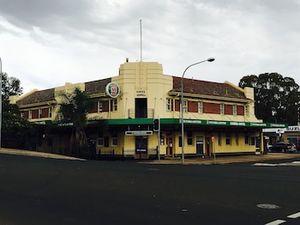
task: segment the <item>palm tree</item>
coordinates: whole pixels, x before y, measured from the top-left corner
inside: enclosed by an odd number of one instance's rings
[[[60,104],[59,113],[62,117],[62,121],[68,123],[72,123],[73,125],[70,141],[70,146],[71,154],[77,155],[81,155],[82,151],[87,145],[87,139],[86,134],[84,128],[86,124],[88,110],[91,106],[91,102],[88,96],[85,92],[80,90],[79,88],[75,88],[74,92],[70,96],[66,93],[61,94],[62,101]]]

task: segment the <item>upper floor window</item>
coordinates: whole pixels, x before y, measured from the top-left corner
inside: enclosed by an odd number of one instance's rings
[[[51,118],[52,118],[52,107],[50,107],[48,113],[48,117]]]
[[[111,111],[117,111],[118,110],[117,99],[112,99],[111,102]]]
[[[172,107],[173,109],[172,104],[173,106],[172,102],[173,103],[171,98],[167,98],[166,101],[166,109],[167,111],[171,111],[173,110]]]
[[[198,113],[203,113],[203,103],[204,102],[200,101],[198,103]]]
[[[103,103],[100,101],[98,101],[98,112],[102,112],[103,110]]]
[[[233,106],[233,115],[237,115],[237,105],[233,105],[232,108]]]
[[[183,108],[182,106],[183,112],[187,112],[188,106],[188,101],[187,100],[183,100]]]
[[[244,110],[245,108],[245,115],[249,116],[249,105],[247,105],[249,104],[245,105]]]
[[[223,115],[224,115],[224,103],[221,103],[220,106],[220,114]]]

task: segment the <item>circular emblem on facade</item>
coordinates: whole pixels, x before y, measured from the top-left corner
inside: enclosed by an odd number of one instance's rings
[[[120,89],[118,84],[115,82],[111,82],[107,84],[106,87],[106,94],[113,98],[117,98],[118,97],[120,93]]]

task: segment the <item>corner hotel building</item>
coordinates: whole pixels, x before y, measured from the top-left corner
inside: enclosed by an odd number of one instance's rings
[[[162,65],[156,62],[127,62],[120,65],[119,75],[110,78],[74,84],[67,83],[63,86],[40,91],[35,90],[19,97],[14,97],[10,100],[19,106],[22,116],[32,122],[43,124],[50,122],[57,125],[57,132],[43,134],[41,143],[37,149],[60,153],[66,153],[68,149],[67,140],[70,136],[64,133],[65,128],[73,124],[59,124],[58,119],[58,110],[62,92],[71,93],[76,87],[86,92],[94,103],[87,116],[88,120],[86,128],[87,137],[96,141],[96,151],[99,156],[106,156],[143,158],[156,157],[159,142],[160,156],[173,157],[181,154],[180,99],[181,77],[164,75]],[[183,106],[185,155],[199,155],[210,156],[214,154],[253,154],[264,151],[262,128],[271,127],[285,127],[285,124],[269,124],[257,119],[254,113],[254,92],[252,88],[240,88],[228,82],[221,83],[183,78],[183,92],[184,102]],[[153,128],[153,120],[160,118],[160,138]]]

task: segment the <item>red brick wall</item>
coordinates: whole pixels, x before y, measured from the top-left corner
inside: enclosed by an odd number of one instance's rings
[[[224,109],[224,114],[229,115],[233,115],[233,105],[229,105],[225,104]]]
[[[98,111],[98,101],[93,101],[91,104],[91,106],[88,111],[90,113],[97,113]]]
[[[22,111],[21,114],[24,119],[28,119],[29,117],[29,111]]]
[[[179,100],[175,100],[175,111],[180,111],[180,101]]]
[[[212,103],[204,102],[203,105],[203,113],[207,113],[220,114],[220,104]]]
[[[242,106],[238,105],[237,108],[237,115],[244,115],[244,106]]]
[[[192,101],[188,101],[188,112],[198,112],[198,102]]]
[[[49,108],[45,108],[41,109],[41,118],[48,118],[49,116]]]
[[[40,110],[37,109],[35,110],[31,110],[31,118],[33,119],[37,119],[38,117],[38,111]]]
[[[102,101],[102,112],[108,112],[109,110],[109,101]]]

